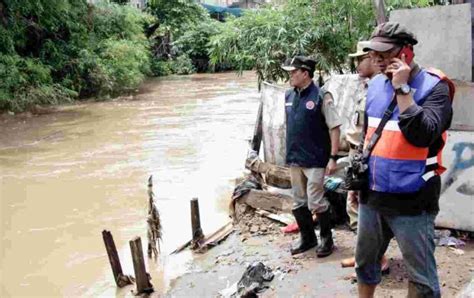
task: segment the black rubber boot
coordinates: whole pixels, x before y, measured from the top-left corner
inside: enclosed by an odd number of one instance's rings
[[[320,235],[321,241],[320,245],[316,248],[317,257],[325,257],[330,255],[333,251],[333,246],[334,248],[331,229],[331,221],[329,209],[322,213],[317,214],[319,220],[320,226]]]
[[[293,210],[293,214],[299,227],[300,234],[300,238],[297,244],[292,247],[290,251],[292,255],[298,254],[306,251],[316,246],[317,244],[317,238],[315,232],[311,213],[306,206]]]

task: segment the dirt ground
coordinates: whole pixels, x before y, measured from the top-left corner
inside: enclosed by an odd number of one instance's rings
[[[258,260],[270,268],[276,277],[269,283],[269,288],[260,294],[261,297],[351,297],[358,295],[355,280],[351,277],[354,268],[342,268],[339,261],[353,255],[355,234],[344,227],[335,227],[334,232],[336,251],[328,258],[317,258],[314,249],[297,256],[291,256],[289,252],[290,243],[298,238],[297,234],[283,234],[280,229],[283,225],[267,218],[247,211],[235,227],[235,231],[219,245],[196,257],[191,265],[191,272],[175,280],[167,295],[184,297],[220,297],[219,292],[238,282],[248,265]],[[436,254],[441,289],[443,297],[456,297],[469,284],[474,274],[474,241],[467,241],[466,245],[459,250],[445,247],[437,247]],[[376,297],[405,297],[407,292],[407,274],[399,251],[395,241],[392,241],[387,253],[390,263],[390,273],[384,277],[376,292]]]

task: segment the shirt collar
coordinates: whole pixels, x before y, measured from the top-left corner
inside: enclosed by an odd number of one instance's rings
[[[421,70],[418,64],[416,63],[415,62],[410,73],[409,79],[408,82],[411,83],[415,78]]]
[[[300,89],[296,88],[294,89],[300,96],[308,94],[315,86],[314,82],[311,80],[307,86]]]

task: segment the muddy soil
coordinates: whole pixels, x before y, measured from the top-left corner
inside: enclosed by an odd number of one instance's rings
[[[353,277],[354,268],[342,268],[339,261],[353,255],[355,234],[344,227],[335,227],[334,232],[336,251],[327,258],[317,258],[313,249],[301,255],[293,257],[289,254],[290,243],[298,238],[298,234],[283,234],[280,229],[283,225],[247,210],[241,220],[235,227],[235,231],[221,244],[198,257],[190,264],[191,272],[175,280],[167,295],[174,296],[213,297],[220,296],[219,292],[238,282],[247,266],[255,261],[259,261],[270,267],[275,275],[267,290],[261,293],[261,297],[355,297],[357,293],[357,285]],[[458,251],[445,247],[437,247],[436,254],[441,289],[443,297],[455,297],[471,280],[474,273],[474,241],[469,241]],[[408,276],[402,258],[395,241],[392,241],[387,252],[390,263],[390,273],[384,277],[376,292],[376,297],[406,297]]]

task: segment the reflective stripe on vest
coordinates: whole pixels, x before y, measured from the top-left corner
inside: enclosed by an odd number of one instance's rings
[[[399,109],[396,107],[391,118],[385,126],[378,142],[374,148],[369,159],[369,188],[374,191],[394,193],[408,193],[418,191],[428,179],[434,176],[437,165],[432,158],[428,158],[429,148],[417,147],[409,143],[400,130],[398,123]],[[369,82],[366,111],[368,118],[368,127],[366,137],[366,145],[376,129],[391,101],[394,91],[390,81],[383,74],[379,74]],[[436,76],[430,74],[422,69],[410,83],[413,92],[413,98],[417,105],[421,105],[440,79]]]

